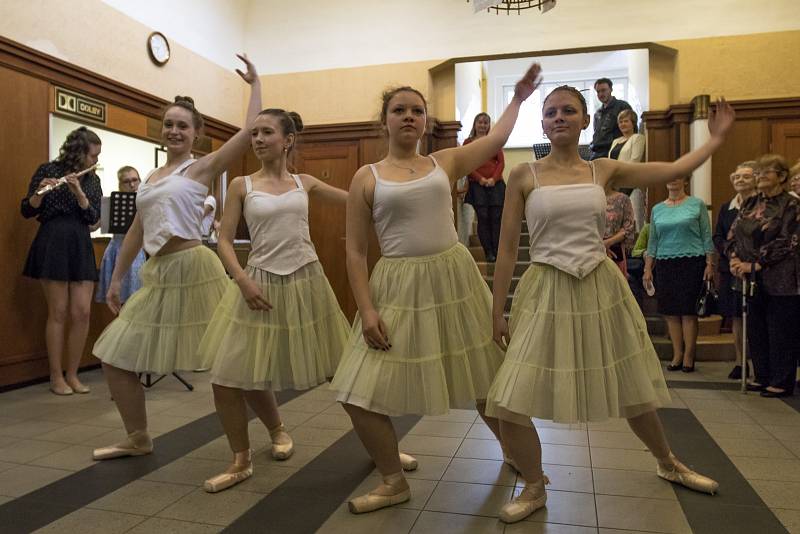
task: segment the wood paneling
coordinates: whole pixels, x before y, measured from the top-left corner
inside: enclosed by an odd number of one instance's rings
[[[800,159],[800,122],[795,122],[779,121],[771,124],[771,134],[772,144],[771,151],[782,155],[787,158],[791,166]]]

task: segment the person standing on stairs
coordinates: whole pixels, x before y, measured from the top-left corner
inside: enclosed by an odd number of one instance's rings
[[[734,120],[733,110],[722,100],[708,123],[712,138],[703,146],[672,163],[627,163],[605,158],[588,162],[581,159],[577,146],[581,131],[590,125],[584,96],[574,87],[559,86],[544,99],[542,127],[553,145],[548,157],[516,166],[510,173],[493,294],[493,337],[507,353],[487,396],[487,414],[500,419],[500,437],[526,483],[521,493],[499,511],[502,522],[518,522],[546,504],[546,477],[542,471],[541,445],[531,417],[569,423],[607,420],[611,417],[626,417],[631,428],[657,459],[657,476],[702,492],[715,493],[718,482],[689,470],[672,453],[656,410],[670,401],[660,364],[647,332],[645,320],[622,273],[606,253],[602,237],[607,190],[620,187],[649,187],[687,175],[707,160],[722,143]],[[502,314],[516,257],[523,213],[531,236],[531,263],[517,287],[511,314],[511,329]]]

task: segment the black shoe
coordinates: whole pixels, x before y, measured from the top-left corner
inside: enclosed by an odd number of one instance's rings
[[[762,391],[766,388],[765,387],[764,385],[748,383],[747,385],[746,383],[746,390],[749,391]]]
[[[670,363],[666,367],[667,370],[672,372],[682,370],[683,367],[681,363],[674,365]]]
[[[695,371],[695,367],[694,364],[690,366],[683,366],[681,370],[685,373],[691,373]]]
[[[770,398],[779,398],[792,396],[793,392],[786,390],[778,392],[763,389],[760,394],[761,397]]]

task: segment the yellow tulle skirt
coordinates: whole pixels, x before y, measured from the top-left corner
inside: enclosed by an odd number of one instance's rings
[[[510,325],[511,340],[505,358],[488,395],[486,413],[503,418],[506,412],[567,423],[605,420],[609,418],[637,416],[671,402],[659,361],[647,331],[645,320],[619,268],[609,259],[605,259],[592,273],[580,280],[549,265],[532,263],[520,281],[513,300]]]
[[[206,365],[211,365],[211,382],[224,386],[248,390],[308,389],[325,382],[334,374],[349,334],[349,323],[341,310],[320,263],[313,262],[288,275],[278,275],[250,266],[246,269],[248,276],[256,282],[265,298],[273,306],[270,311],[250,310],[237,284],[231,281],[200,344],[200,353]]]
[[[418,414],[433,415],[446,413],[450,408],[470,408],[486,397],[493,378],[503,359],[502,353],[492,340],[491,295],[472,257],[463,245],[458,244],[443,252],[432,256],[400,258],[382,258],[376,265],[370,279],[371,296],[377,311],[386,325],[392,348],[386,352],[369,348],[363,339],[361,320],[357,317],[341,362],[330,388],[339,391],[337,400],[387,415]]]
[[[143,286],[125,302],[118,317],[107,326],[94,345],[93,354],[105,363],[128,371],[164,374],[176,371],[197,369],[202,365],[197,349],[208,324],[229,280],[221,263],[215,253],[202,245],[162,256],[153,256],[146,261],[140,272]]]

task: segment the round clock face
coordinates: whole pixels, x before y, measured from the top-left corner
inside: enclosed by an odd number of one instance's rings
[[[153,60],[155,62],[160,65],[166,64],[170,57],[170,48],[167,40],[164,35],[158,32],[153,32],[148,39],[148,49]]]

